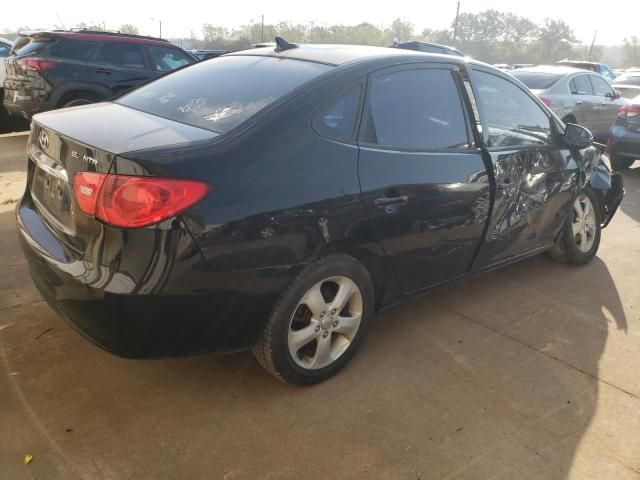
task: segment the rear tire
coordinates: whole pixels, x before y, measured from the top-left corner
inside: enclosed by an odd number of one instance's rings
[[[611,165],[614,170],[624,170],[628,169],[632,166],[636,159],[622,158],[618,156],[610,155]]]
[[[588,187],[578,194],[562,229],[550,253],[551,257],[556,261],[560,263],[579,265],[588,263],[597,253],[601,237],[601,214],[597,197],[592,188]]]
[[[70,101],[65,103],[62,107],[62,108],[66,108],[91,104],[96,102],[93,100],[78,98],[79,99],[74,99]]]
[[[360,262],[347,255],[333,254],[321,259],[305,268],[284,291],[274,306],[263,332],[253,351],[255,357],[266,370],[280,380],[292,384],[307,385],[320,382],[334,375],[348,363],[361,344],[374,315],[374,288],[369,272]]]

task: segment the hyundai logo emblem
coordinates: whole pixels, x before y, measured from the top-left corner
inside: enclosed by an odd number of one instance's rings
[[[39,143],[42,149],[44,150],[48,149],[49,145],[49,139],[47,133],[43,130],[42,130],[39,135]]]

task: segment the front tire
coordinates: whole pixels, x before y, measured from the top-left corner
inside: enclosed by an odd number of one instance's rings
[[[370,275],[361,263],[348,255],[329,255],[310,265],[303,270],[282,294],[273,308],[261,337],[253,350],[254,355],[261,365],[274,376],[284,382],[306,385],[317,383],[334,375],[347,364],[356,352],[362,341],[374,315],[374,289]]]
[[[579,265],[586,264],[595,256],[599,247],[601,236],[601,214],[597,197],[592,188],[588,187],[577,195],[560,234],[550,253],[551,257],[558,262]]]

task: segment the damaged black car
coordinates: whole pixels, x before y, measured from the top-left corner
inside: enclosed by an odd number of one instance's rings
[[[378,309],[435,287],[543,252],[564,263],[584,264],[596,256],[603,228],[610,222],[623,195],[621,177],[605,165],[602,148],[582,126],[564,124],[520,82],[494,68],[467,58],[375,47],[293,45],[279,38],[275,46],[234,53],[187,67],[141,87],[113,101],[35,115],[28,147],[28,185],[17,211],[20,238],[34,282],[50,306],[81,333],[105,349],[128,358],[179,355],[195,352],[252,350],[260,363],[277,378],[291,383],[312,384],[332,376],[354,356]]]

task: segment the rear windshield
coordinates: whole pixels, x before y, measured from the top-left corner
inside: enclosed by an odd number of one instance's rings
[[[117,103],[149,113],[216,132],[223,133],[235,127],[251,116],[299,86],[332,68],[326,65],[302,61],[259,56],[228,56],[202,62],[163,77],[132,92],[118,99]]]
[[[547,89],[554,85],[562,76],[557,74],[540,72],[522,72],[522,71],[509,72],[516,78],[526,85],[530,89],[536,89],[540,90]]]
[[[14,45],[12,52],[13,53],[18,56],[23,56],[35,53],[50,45],[54,40],[53,38],[44,36],[35,36],[33,37],[22,37],[17,40]]]

